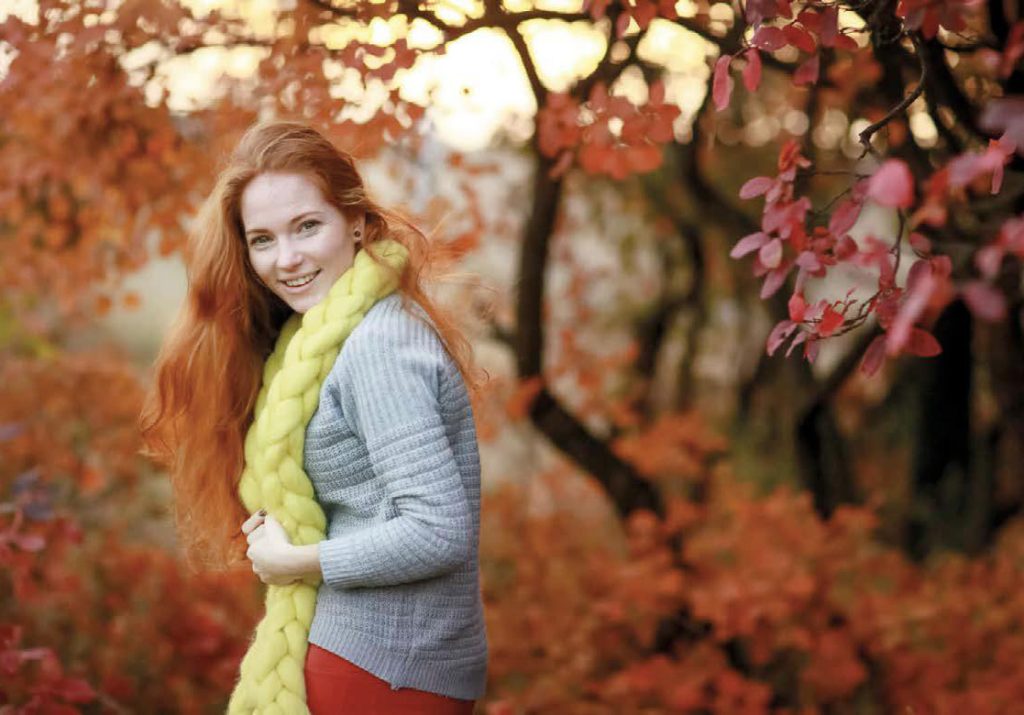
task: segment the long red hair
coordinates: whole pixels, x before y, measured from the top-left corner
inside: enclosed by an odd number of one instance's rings
[[[403,300],[416,302],[425,310],[472,393],[480,386],[469,342],[452,319],[425,294],[422,282],[432,264],[429,240],[422,231],[398,213],[383,208],[369,198],[352,157],[309,126],[295,122],[277,121],[254,124],[242,137],[202,207],[190,235],[185,255],[189,282],[185,302],[157,357],[154,380],[140,417],[144,451],[169,470],[173,489],[173,514],[189,564],[195,567],[226,568],[244,559],[245,543],[239,528],[247,515],[237,492],[243,464],[243,438],[250,423],[261,381],[262,365],[291,309],[259,281],[249,263],[240,209],[241,195],[251,179],[265,171],[304,173],[317,183],[325,198],[349,218],[365,211],[365,226],[361,249],[373,256],[373,243],[386,237],[401,242],[409,251],[409,261],[398,281]]]

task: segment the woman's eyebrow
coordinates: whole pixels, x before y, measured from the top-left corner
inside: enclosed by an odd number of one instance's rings
[[[309,210],[311,211],[306,211],[296,216],[289,221],[289,225],[294,225],[303,219],[313,215],[319,215],[321,212],[317,210]],[[247,236],[253,233],[262,232],[270,232],[266,229],[260,228],[254,228],[246,230]]]

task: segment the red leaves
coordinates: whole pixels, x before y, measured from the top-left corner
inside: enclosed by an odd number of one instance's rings
[[[908,208],[914,203],[914,184],[913,177],[908,166],[904,161],[897,159],[890,159],[885,161],[868,181],[867,196],[882,206],[898,208]]]
[[[675,9],[675,3],[670,0],[633,0],[628,4],[623,6],[621,13],[617,19],[615,28],[617,38],[624,36],[630,25],[631,20],[635,21],[641,30],[646,30],[654,18],[659,17],[674,21],[678,16]],[[583,4],[583,10],[589,14],[593,20],[597,21],[606,16],[610,0],[585,0]]]
[[[940,26],[953,33],[958,33],[967,28],[967,15],[971,8],[977,5],[976,0],[945,0],[941,3],[937,3],[930,0],[899,0],[896,10],[896,15],[904,20],[906,27],[911,30],[919,30],[927,39],[935,36]]]
[[[648,172],[660,167],[662,160],[661,145],[674,139],[672,124],[681,111],[676,106],[665,103],[664,84],[655,81],[650,87],[648,102],[642,106],[635,106],[624,97],[609,95],[603,84],[596,84],[585,107],[586,113],[571,95],[552,93],[546,105],[537,113],[538,146],[545,156],[559,158],[551,172],[554,177],[560,176],[571,167],[574,158],[584,170],[594,174],[605,174],[621,181],[631,174]]]

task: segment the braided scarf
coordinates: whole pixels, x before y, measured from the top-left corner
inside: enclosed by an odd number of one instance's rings
[[[359,251],[350,267],[330,289],[325,299],[302,315],[292,315],[283,327],[271,355],[267,359],[251,425],[244,440],[245,465],[239,487],[242,502],[250,513],[262,507],[279,520],[294,544],[316,544],[325,538],[326,520],[303,466],[305,428],[318,406],[320,390],[344,342],[374,303],[396,289],[394,277],[370,258],[365,251]],[[320,578],[314,577],[283,586],[267,586],[265,614],[240,665],[240,676],[228,705],[228,714],[307,715],[304,664]],[[407,250],[399,243],[389,240],[374,243],[375,254],[400,273],[408,257]]]

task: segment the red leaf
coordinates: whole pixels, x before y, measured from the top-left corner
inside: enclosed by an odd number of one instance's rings
[[[770,189],[774,182],[771,177],[759,176],[751,179],[744,183],[739,192],[739,197],[743,199],[750,199],[761,195],[765,193]]]
[[[732,55],[722,55],[717,61],[714,71],[712,89],[712,96],[717,110],[720,111],[726,108],[729,104],[732,88],[732,81],[729,75],[729,66],[732,59]]]
[[[829,5],[821,12],[821,24],[819,34],[822,44],[827,47],[831,47],[835,44],[838,33],[838,7],[834,5]]]
[[[911,333],[907,346],[907,352],[920,357],[931,357],[939,354],[943,351],[940,345],[933,335],[922,329],[918,328],[914,328]]]
[[[907,208],[913,204],[914,198],[914,184],[913,177],[908,166],[904,161],[897,159],[890,159],[885,161],[869,180],[867,192],[867,196],[879,204],[887,207]]]
[[[834,254],[838,260],[845,260],[857,253],[858,247],[855,241],[850,236],[846,235],[838,241],[834,250]]]
[[[797,15],[797,21],[799,22],[812,31],[818,32],[821,25],[821,17],[814,9],[804,9]]]
[[[622,38],[629,27],[631,16],[629,12],[624,12],[616,19],[616,37]]]
[[[788,302],[788,311],[791,320],[797,322],[803,321],[807,306],[804,298],[801,293],[794,293],[790,298]]]
[[[751,44],[765,51],[772,52],[781,48],[788,44],[787,38],[784,33],[780,28],[768,26],[763,26],[757,30],[751,39]]]
[[[663,81],[659,79],[651,83],[649,89],[649,104],[656,106],[664,105],[665,93],[665,85]]]
[[[816,44],[812,36],[804,29],[792,24],[784,27],[783,32],[789,43],[801,50],[808,53],[812,53],[816,51]]]
[[[817,334],[822,337],[827,337],[831,335],[844,323],[844,316],[840,313],[835,311],[830,304],[826,309],[817,327]]]
[[[917,232],[912,232],[909,236],[909,242],[912,248],[919,253],[926,255],[931,254],[931,243],[927,237]]]
[[[653,2],[640,0],[634,2],[633,14],[634,18],[637,22],[641,30],[646,30],[650,23],[658,14],[658,8]]]
[[[835,37],[834,48],[850,51],[855,51],[859,49],[857,41],[847,34],[840,33]]]
[[[744,85],[749,92],[755,92],[760,84],[762,71],[762,63],[759,51],[755,48],[750,48],[745,55],[747,61],[742,73]]]

